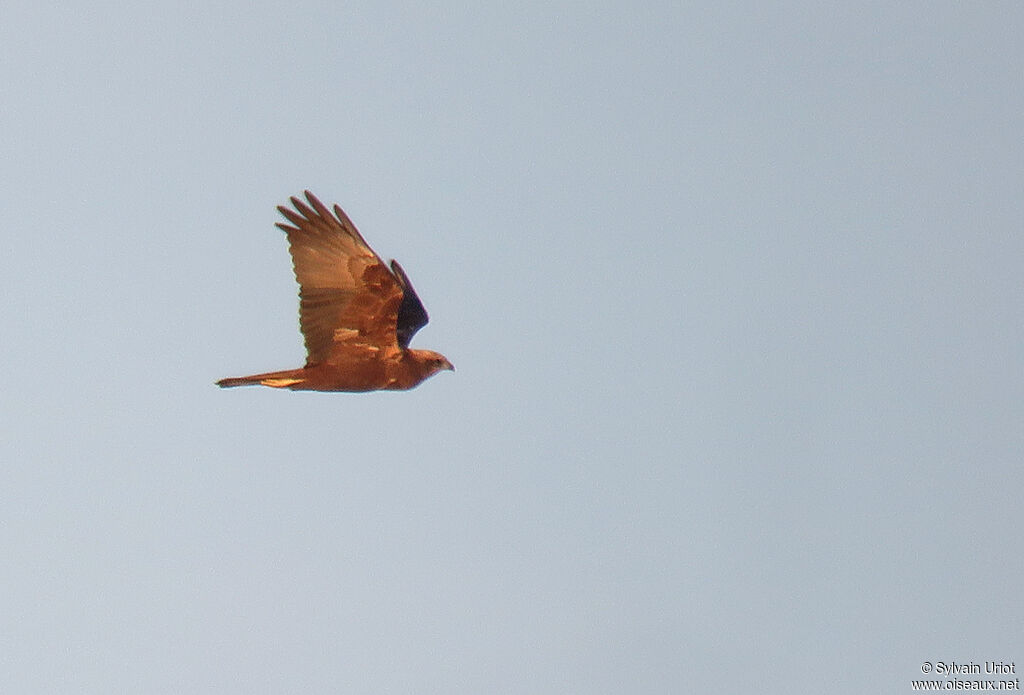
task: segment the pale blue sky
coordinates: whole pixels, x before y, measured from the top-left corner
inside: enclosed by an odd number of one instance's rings
[[[0,264],[4,390],[0,420],[0,691],[14,693],[452,693],[907,692],[923,661],[1024,661],[1024,545],[1020,538],[1024,442],[1024,11],[1018,3],[694,4],[523,3],[512,6],[404,3],[215,3],[204,6],[12,2],[0,22],[0,193],[8,240]],[[217,390],[216,378],[301,365],[296,289],[275,207],[305,188],[343,206],[379,254],[402,261],[433,318],[413,344],[445,353],[458,367],[405,394],[306,394],[266,389]]]

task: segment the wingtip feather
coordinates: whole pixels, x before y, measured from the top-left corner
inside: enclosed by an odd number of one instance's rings
[[[294,211],[284,206],[278,206],[277,208],[281,215],[285,217],[290,222],[297,227],[301,227],[301,225],[306,220]],[[297,202],[294,197],[290,200]]]
[[[330,219],[331,214],[327,207],[313,194],[310,191],[306,190],[305,195],[307,199],[313,208],[320,217],[326,219]]]

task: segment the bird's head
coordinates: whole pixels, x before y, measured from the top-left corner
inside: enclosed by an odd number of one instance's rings
[[[439,353],[428,350],[409,350],[415,360],[421,367],[424,379],[441,371],[447,370],[454,371],[454,367],[448,359]]]

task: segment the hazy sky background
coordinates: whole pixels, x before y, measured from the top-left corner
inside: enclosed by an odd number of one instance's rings
[[[5,229],[0,265],[3,380],[0,451],[0,693],[909,693],[923,661],[1024,661],[1024,471],[1024,8],[1013,2],[803,3],[263,3],[163,4],[6,2],[0,13],[0,191]],[[216,378],[299,366],[304,360],[290,260],[274,207],[306,188],[343,206],[379,254],[402,261],[433,318],[413,344],[445,353],[457,367],[408,393],[324,394],[214,387]]]

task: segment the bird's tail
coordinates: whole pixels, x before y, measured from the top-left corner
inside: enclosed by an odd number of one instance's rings
[[[217,387],[225,388],[252,385],[261,385],[278,388],[292,387],[305,381],[302,369],[275,372],[239,377],[224,378],[216,382]]]

